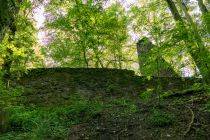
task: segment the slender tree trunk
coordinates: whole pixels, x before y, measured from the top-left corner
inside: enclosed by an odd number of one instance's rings
[[[172,0],[165,0],[167,3],[173,16],[176,22],[177,21],[181,21],[182,22],[183,21],[182,18],[177,9],[176,6]]]
[[[198,2],[199,7],[202,13],[203,14],[207,14],[208,12],[208,10],[206,6],[204,5],[203,0],[197,0]]]
[[[198,1],[198,5],[202,13],[203,17],[203,21],[206,25],[207,30],[210,35],[210,14],[207,8],[203,2],[203,0],[196,0]]]
[[[83,51],[83,56],[84,62],[86,66],[87,69],[89,67],[89,65],[86,54],[86,48],[84,46]]]
[[[95,53],[96,63],[95,64],[96,68],[99,68],[99,63],[102,69],[103,68],[104,68],[103,64],[99,56],[99,51],[97,45],[96,48],[93,49],[94,53]]]
[[[5,34],[5,27],[0,24],[0,44],[4,38]]]
[[[201,61],[198,63],[196,63],[200,69],[200,73],[201,72],[206,70],[207,74],[206,76],[210,76],[210,75],[208,75],[210,66],[209,65],[210,61],[208,58],[207,60],[209,61],[205,62],[206,57],[208,57],[209,53],[207,49],[206,49],[204,45],[201,37],[198,30],[197,26],[192,19],[192,18],[188,12],[188,10],[185,4],[179,0],[178,2],[180,6],[180,8],[184,11],[185,15],[186,18],[189,23],[190,23],[193,30],[194,40],[197,45],[199,49],[197,50],[200,52],[195,52],[192,50],[191,49],[191,54],[193,58],[198,58],[198,56],[195,56],[201,54],[200,58],[203,58],[197,61]],[[204,75],[206,74],[203,72],[203,76]],[[204,64],[201,64],[202,63]],[[204,70],[201,70],[202,69]]]
[[[13,55],[13,51],[9,48],[7,48],[6,51],[6,57],[4,59],[4,64],[2,65],[2,69],[4,72],[5,73],[4,76],[5,79],[8,80],[12,77],[11,76],[10,70],[12,65],[12,61],[11,56]],[[13,16],[10,20],[10,24],[8,25],[9,31],[10,29],[9,34],[10,35],[8,41],[9,42],[13,42],[14,40],[17,29],[16,30],[16,25],[14,17]]]
[[[192,29],[193,36],[194,34],[194,39],[198,47],[204,47],[204,45],[198,30],[197,26],[194,22],[192,18],[188,12],[188,10],[186,6],[183,2],[180,1],[182,0],[178,0],[178,3],[180,7],[183,11],[187,20],[191,26],[193,30]]]
[[[5,33],[8,29],[10,38],[9,36],[8,42],[10,42],[14,41],[14,39],[17,29],[16,30],[15,16],[19,11],[19,6],[16,5],[14,0],[0,0],[0,5],[4,8],[0,8],[0,43],[3,40]],[[13,55],[13,51],[9,48],[7,48],[6,51],[6,57],[4,59],[4,64],[2,65],[2,69],[5,73],[5,76],[4,74],[5,79],[9,79],[10,77],[10,70],[12,63],[11,56]],[[19,0],[18,3],[22,2],[22,0]]]
[[[19,12],[20,7],[16,4],[22,2],[22,0],[18,0],[18,2],[15,2],[15,0],[0,0],[0,7],[1,5],[0,12],[0,43],[3,40],[5,33],[8,28],[9,27],[14,23],[14,19],[15,15]]]
[[[188,51],[191,55],[197,66],[201,74],[205,80],[205,81],[209,82],[208,76],[209,77],[210,77],[209,66],[210,63],[209,52],[204,46],[202,42],[202,40],[198,32],[196,30],[195,33],[195,40],[198,48],[193,48],[193,46],[190,46],[188,49]],[[166,1],[173,16],[175,21],[180,21],[184,26],[184,23],[180,14],[179,13],[177,8],[176,7],[176,6],[172,0],[164,0]],[[187,9],[185,5],[179,1],[179,3],[181,7],[184,12],[187,19],[190,23],[193,28],[197,29],[197,28],[192,19],[190,15],[188,14]]]
[[[96,47],[93,47],[93,50],[95,54],[96,61],[95,65],[97,69],[99,66],[100,63],[101,68],[104,68],[103,62],[101,60],[99,55],[100,53],[100,51],[98,47],[100,43],[98,41],[94,46]],[[97,34],[97,40],[99,40],[99,36]],[[96,17],[95,18],[96,20]]]
[[[7,24],[9,16],[8,15],[9,12],[8,11],[9,7],[8,9],[8,4],[7,0],[0,0],[0,7],[1,5],[0,12],[0,42],[3,40],[5,33],[6,28],[8,23]]]

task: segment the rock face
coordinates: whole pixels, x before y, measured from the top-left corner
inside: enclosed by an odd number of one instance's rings
[[[137,44],[137,49],[139,62],[139,66],[140,72],[142,76],[152,76],[169,77],[177,77],[178,75],[173,69],[171,65],[167,62],[166,62],[162,56],[157,56],[158,54],[158,52],[153,51],[153,47],[154,49],[155,47],[149,39],[149,38],[144,37],[144,38],[138,41]]]

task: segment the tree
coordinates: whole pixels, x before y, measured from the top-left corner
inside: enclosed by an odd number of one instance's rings
[[[12,1],[6,0],[8,1],[4,1],[7,7],[4,12],[6,12],[6,9],[10,11],[15,10],[14,12],[10,12],[9,14],[1,15],[2,20],[2,24],[1,28],[4,32],[2,38],[0,45],[1,50],[0,51],[1,56],[0,59],[2,62],[1,67],[5,74],[4,76],[6,79],[10,78],[12,70],[13,71],[20,72],[26,68],[26,63],[34,58],[33,53],[33,48],[36,43],[36,39],[35,35],[36,33],[36,29],[34,28],[33,21],[31,17],[32,7],[31,8],[32,4],[30,1],[23,1],[25,2],[17,1],[19,2]]]
[[[54,31],[55,36],[56,35],[55,39],[49,46],[49,50],[53,58],[63,66],[92,67],[107,67],[107,65],[113,64],[113,67],[121,68],[122,66],[121,62],[123,57],[122,52],[123,46],[127,40],[127,18],[123,13],[123,9],[118,5],[113,5],[106,9],[101,8],[101,3],[95,3],[90,0],[85,3],[81,1],[71,2],[65,7],[62,7],[63,12],[62,14],[58,14],[53,10],[54,4],[49,5],[48,9],[51,9],[50,12],[56,19],[48,23],[48,28]]]
[[[208,10],[205,5],[204,6],[203,0],[197,0],[199,7],[202,13],[203,14],[207,14],[208,12]]]
[[[203,2],[203,0],[197,0],[198,4],[203,16],[203,22],[205,23],[206,27],[207,30],[210,35],[210,14],[207,8]]]
[[[189,45],[188,50],[188,51],[191,55],[197,66],[200,72],[204,79],[206,79],[208,82],[208,77],[210,77],[210,73],[209,71],[210,65],[209,67],[210,61],[209,52],[204,46],[200,37],[200,36],[197,31],[194,31],[195,35],[193,34],[193,38],[190,38],[190,41],[196,42],[196,46],[195,48],[193,44]],[[184,28],[187,32],[186,24],[185,26],[181,16],[180,15],[176,7],[176,6],[172,0],[164,0],[166,1],[173,16],[175,21],[179,22]],[[179,3],[182,9],[185,13],[185,15],[190,23],[193,30],[196,30],[196,26],[194,24],[191,18],[187,12],[186,7],[184,4],[185,3],[180,3],[180,0]],[[190,36],[192,33],[188,32],[188,36]],[[186,45],[190,44],[187,42],[186,42],[187,43]]]
[[[182,73],[181,72],[179,67],[177,66],[181,66],[183,62],[182,63],[181,59],[186,56],[181,56],[178,54],[184,50],[179,46],[179,45],[175,39],[172,34],[172,33],[176,32],[173,29],[174,25],[169,13],[167,11],[166,13],[168,6],[164,3],[163,5],[161,0],[155,1],[157,0],[152,0],[154,1],[145,1],[145,3],[140,3],[140,5],[134,6],[132,7],[131,12],[132,17],[130,17],[134,20],[132,21],[134,32],[139,32],[140,38],[144,38],[145,35],[151,40],[153,45],[155,46],[152,50],[153,55],[146,55],[145,57],[145,61],[149,61],[151,60],[154,62],[149,64],[154,68],[149,68],[143,72],[140,73],[147,73],[150,71],[158,71],[161,67],[166,70],[167,68],[169,73],[174,70],[177,75]],[[158,69],[157,68],[157,63],[161,61],[161,66],[158,63]],[[146,17],[143,20],[142,17]],[[166,63],[162,63],[163,61]],[[141,62],[139,63],[143,63],[145,62]],[[161,58],[163,59],[158,59]],[[169,75],[164,75],[167,76]]]
[[[14,35],[16,31],[15,20],[15,16],[17,12],[18,14],[19,10],[19,6],[18,6],[21,1],[16,2],[15,0],[1,0],[0,3],[1,6],[0,11],[0,35],[1,33],[0,38],[0,43],[4,37],[5,33],[8,27],[9,30],[10,28],[11,34],[12,35]]]

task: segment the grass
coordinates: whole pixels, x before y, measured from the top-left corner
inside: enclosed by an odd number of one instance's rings
[[[32,107],[18,106],[14,106],[7,109],[10,128],[8,132],[1,136],[0,135],[0,140],[5,140],[5,139],[9,140],[18,139],[22,140],[25,139],[37,140],[46,139],[65,139],[67,136],[71,127],[74,125],[83,123],[87,121],[92,118],[95,114],[99,113],[107,109],[119,108],[123,108],[123,112],[121,112],[121,115],[125,115],[127,114],[136,112],[137,108],[135,104],[128,100],[124,99],[116,99],[109,102],[105,104],[99,104],[98,101],[92,100],[90,101],[82,98],[79,94],[75,94],[75,95],[71,97],[68,104],[64,106],[50,107],[40,107],[36,106]]]
[[[114,107],[121,108],[119,107],[123,108],[123,111],[121,113],[125,115],[132,113],[135,113],[137,110],[137,106],[131,101],[127,99],[121,98],[119,99],[115,99],[104,105],[105,108],[116,108]]]
[[[9,140],[18,139],[29,139],[33,140],[48,139],[65,139],[71,126],[81,123],[84,121],[88,120],[90,118],[95,114],[101,111],[102,111],[102,109],[101,105],[93,101],[88,101],[79,97],[73,97],[70,104],[65,106],[51,107],[33,107],[15,106],[11,107],[7,110],[9,115],[9,121],[10,127],[9,132],[1,136],[0,135],[0,140],[5,140],[5,139]]]

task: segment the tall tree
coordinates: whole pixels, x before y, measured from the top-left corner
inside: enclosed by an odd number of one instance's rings
[[[33,24],[33,20],[31,18],[32,6],[31,8],[32,4],[30,1],[23,1],[25,2],[18,1],[18,2],[11,0],[6,0],[4,4],[5,4],[6,8],[5,6],[4,12],[9,12],[1,16],[2,21],[1,21],[3,28],[1,28],[4,33],[4,34],[0,43],[0,54],[1,54],[0,58],[3,62],[4,63],[0,65],[5,74],[6,79],[10,77],[11,71],[16,71],[14,70],[20,71],[24,69],[25,69],[25,65],[28,60],[32,60],[33,58],[33,46],[35,45],[36,41],[35,35],[36,31]]]
[[[14,37],[17,30],[15,20],[15,16],[17,12],[18,14],[19,8],[14,0],[5,0],[0,2],[1,6],[0,19],[0,30],[1,34],[0,38],[0,42],[2,41],[4,37],[7,30],[8,28],[9,32],[9,37],[8,41],[11,42],[12,42]],[[10,69],[12,62],[11,58],[9,57],[12,55],[12,51],[11,48],[8,47],[6,50],[5,56],[4,58],[4,62],[2,66],[2,70],[3,69],[5,73],[5,77],[8,77]]]
[[[194,45],[189,45],[188,50],[188,51],[191,55],[197,66],[201,74],[206,81],[209,81],[210,73],[209,69],[210,67],[210,61],[209,52],[201,43],[200,37],[199,39],[195,38],[195,37],[191,39],[196,39],[197,47],[192,46]],[[164,0],[166,1],[171,12],[173,16],[175,21],[177,21],[183,25],[185,30],[187,30],[186,26],[185,26],[182,18],[178,11],[178,10],[175,4],[172,0]],[[185,15],[188,16],[188,20],[190,20],[189,14],[187,12],[185,8],[186,7],[182,7],[183,10],[185,10]],[[197,33],[196,32],[196,37],[199,37]],[[188,35],[190,34],[188,31]],[[188,45],[189,43],[185,44]]]
[[[202,13],[203,14],[207,14],[208,13],[208,9],[207,8],[203,2],[203,0],[197,0],[199,7]]]
[[[22,0],[17,1],[13,0],[1,0],[0,3],[0,43],[4,37],[6,31],[8,28],[11,32],[11,35],[14,35],[16,31],[15,20],[15,16],[19,11],[19,4],[20,4]]]
[[[203,22],[205,23],[206,27],[207,30],[210,35],[210,14],[207,8],[203,2],[203,0],[197,0],[199,7],[202,13]]]
[[[178,41],[182,37],[178,38],[174,38],[174,34],[178,34],[178,31],[174,30],[174,26],[173,19],[168,11],[168,8],[167,3],[162,3],[162,1],[160,0],[153,0],[151,1],[143,1],[146,3],[140,3],[141,1],[139,2],[140,6],[133,6],[132,11],[133,16],[131,18],[135,20],[132,23],[134,28],[134,32],[139,32],[140,37],[143,38],[142,34],[143,35],[149,37],[150,39],[156,47],[152,48],[153,55],[146,55],[148,56],[144,58],[148,60],[148,61],[152,60],[153,62],[154,68],[157,68],[157,62],[155,62],[159,58],[163,58],[161,62],[165,61],[167,63],[161,63],[161,67],[164,67],[165,71],[167,68],[169,73],[170,70],[168,68],[170,67],[172,71],[175,71],[175,73],[179,73],[181,76],[181,68],[186,66],[190,64],[184,65],[183,66],[184,61],[183,60],[184,57],[188,57],[190,55],[179,55],[184,53],[182,51],[187,52],[182,47]],[[142,20],[141,16],[142,17],[147,17]],[[154,58],[156,57],[157,58],[155,61]],[[147,72],[148,70],[144,71]]]
[[[175,20],[178,21],[182,22],[183,21],[181,15],[180,15],[178,10],[176,6],[172,0],[164,0],[166,1],[171,12]]]

